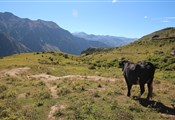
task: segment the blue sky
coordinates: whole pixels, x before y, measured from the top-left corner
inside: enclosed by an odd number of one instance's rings
[[[53,21],[63,28],[71,32],[85,32],[89,34],[106,35],[121,36],[126,37],[139,38],[145,35],[158,30],[168,27],[175,27],[175,0],[0,0],[0,12],[11,12],[16,15],[22,18],[28,18],[34,20],[40,19],[48,21]]]

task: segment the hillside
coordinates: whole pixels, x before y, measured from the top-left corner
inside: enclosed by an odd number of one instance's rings
[[[124,47],[119,47],[107,50],[106,51],[108,52],[99,52],[99,51],[93,55],[86,56],[89,57],[94,57],[94,59],[99,60],[106,60],[106,59],[110,60],[115,58],[116,59],[122,60],[123,59],[127,59],[135,62],[143,60],[148,60],[153,62],[159,65],[163,63],[163,59],[169,59],[173,60],[174,58],[175,39],[174,36],[175,32],[175,28],[165,28],[167,29],[160,30],[152,33],[148,35],[146,35],[138,40],[128,45],[122,46]],[[160,37],[155,40],[155,37],[152,41],[152,37],[156,35],[155,34]],[[174,64],[172,60],[173,67],[174,70]],[[164,37],[164,36],[168,36],[169,37]],[[155,62],[160,62],[158,63]],[[157,61],[156,60],[157,58]]]
[[[52,21],[36,20],[32,20],[25,18],[21,18],[12,14],[13,13],[4,12],[6,13],[0,13],[0,32],[2,32],[6,34],[9,38],[12,38],[15,43],[20,45],[25,46],[26,49],[22,51],[27,51],[29,50],[34,52],[49,51],[60,51],[73,54],[79,54],[85,49],[89,47],[102,47],[108,46],[104,44],[96,41],[89,41],[82,38],[79,38],[72,35],[69,31],[65,30]],[[10,52],[5,54],[10,55],[14,52],[12,51],[8,51]],[[5,44],[0,41],[0,44]],[[20,51],[16,50],[18,53],[20,53]],[[3,51],[7,51],[9,50],[5,50]],[[4,56],[2,55],[0,55],[0,56]]]
[[[168,27],[170,28],[166,28],[152,33],[148,35],[142,37],[139,41],[159,41],[163,40],[164,41],[168,40],[175,39],[175,28],[173,27]]]
[[[6,57],[0,59],[0,119],[25,119],[29,120],[33,119],[38,120],[44,120],[48,119],[53,120],[66,119],[97,119],[104,120],[108,119],[112,120],[114,119],[121,120],[148,120],[152,119],[157,120],[175,120],[175,94],[174,90],[175,86],[175,65],[174,56],[171,52],[175,44],[175,40],[171,39],[167,40],[151,41],[146,42],[141,39],[126,46],[112,49],[108,51],[97,52],[92,54],[74,55],[58,52],[42,52],[19,54]],[[127,59],[135,62],[145,60],[153,62],[157,67],[154,80],[153,91],[153,99],[149,101],[146,100],[147,91],[147,87],[141,99],[137,100],[127,97],[127,89],[125,81],[122,74],[121,68],[118,68],[118,61]],[[133,86],[132,91],[132,96],[138,95],[139,91],[139,86]]]
[[[95,41],[101,42],[111,47],[116,47],[128,44],[138,39],[136,38],[129,38],[123,37],[113,36],[105,35],[101,35],[87,34],[83,32],[76,32],[78,33],[74,33],[72,34],[78,37],[86,39],[86,40]]]
[[[10,37],[4,33],[0,32],[0,57],[9,55],[19,53],[31,52],[29,51],[32,51],[19,42]]]

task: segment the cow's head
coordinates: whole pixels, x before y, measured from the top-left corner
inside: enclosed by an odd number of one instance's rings
[[[124,61],[120,61],[119,64],[119,68],[122,68],[122,72],[124,69],[125,65],[128,65],[126,64],[131,63],[127,60],[122,60]]]

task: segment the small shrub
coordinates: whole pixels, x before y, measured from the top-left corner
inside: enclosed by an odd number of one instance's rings
[[[71,90],[65,87],[62,87],[57,90],[57,95],[65,96],[66,95],[72,92],[71,91]]]
[[[63,56],[66,60],[67,59],[69,58],[68,54],[64,54]]]
[[[43,81],[39,81],[37,84],[37,86],[45,86],[45,83]]]
[[[53,58],[49,57],[50,61],[53,61]]]
[[[57,110],[54,114],[55,117],[59,117],[64,115],[65,114],[61,111],[63,110]]]
[[[0,85],[0,93],[5,92],[3,91],[7,90],[8,87],[5,85]]]
[[[97,87],[102,88],[102,85],[100,84],[99,83]]]
[[[41,92],[40,94],[40,98],[43,99],[47,99],[51,98],[51,96],[50,92],[46,91],[47,92]]]
[[[90,68],[88,69],[92,70],[96,69],[94,65],[88,67]]]
[[[38,107],[40,107],[44,105],[44,102],[40,100],[38,101],[37,101],[35,105]]]
[[[15,90],[11,91],[7,91],[6,93],[6,97],[9,98],[16,98],[17,94]]]
[[[93,95],[93,97],[97,97],[96,98],[100,97],[99,93],[97,92],[96,91]]]

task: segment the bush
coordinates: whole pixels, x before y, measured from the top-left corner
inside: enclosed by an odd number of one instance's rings
[[[61,111],[63,110],[57,110],[54,114],[54,116],[59,118],[59,117],[64,115],[65,114]]]
[[[66,60],[67,59],[69,58],[68,54],[64,54],[63,56]]]
[[[3,103],[0,104],[0,118],[3,120],[11,120],[24,119],[24,117],[21,112],[20,109],[22,108],[17,103],[15,99],[11,99],[7,100]]]
[[[7,86],[5,85],[0,85],[0,93],[5,92],[3,91],[7,90]]]
[[[114,59],[110,61],[102,60],[104,61],[98,61],[94,62],[92,66],[91,65],[92,68],[90,69],[94,69],[94,67],[101,68],[107,68],[114,67],[118,67],[118,65],[119,61],[116,59]]]
[[[38,107],[40,107],[44,105],[44,102],[40,100],[38,101],[34,104]]]
[[[65,96],[66,95],[72,92],[71,91],[71,90],[65,87],[62,87],[57,90],[57,95]]]
[[[44,91],[40,92],[40,97],[39,95],[40,99],[47,99],[51,98],[51,95],[49,91]]]
[[[15,90],[11,91],[7,91],[5,96],[8,98],[16,98],[17,94]]]
[[[167,56],[153,55],[154,56],[149,56],[147,59],[147,61],[149,61],[153,63],[156,67],[157,68],[161,70],[170,71],[171,71],[175,70],[175,59],[171,56]]]
[[[90,68],[88,69],[92,70],[96,69],[94,65],[92,65],[88,67]]]

